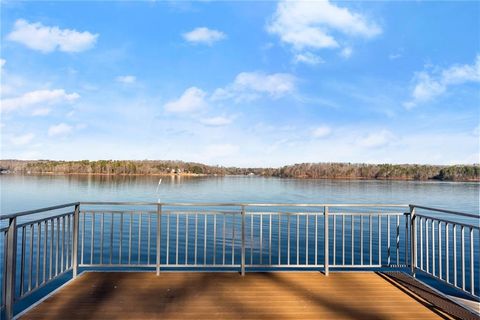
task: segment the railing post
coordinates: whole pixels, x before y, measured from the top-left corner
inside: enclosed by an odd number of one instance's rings
[[[16,266],[17,233],[16,226],[17,224],[16,217],[14,217],[9,219],[9,223],[8,228],[6,235],[6,240],[7,250],[6,254],[5,285],[5,309],[6,319],[12,319],[14,314],[15,290]]]
[[[80,209],[80,205],[79,203],[75,205],[74,215],[73,226],[73,245],[72,256],[73,272],[73,276],[74,280],[77,276],[78,272],[78,250],[79,220]]]
[[[410,261],[411,274],[415,277],[415,271],[417,260],[417,249],[416,238],[415,207],[412,205],[410,205],[410,215],[409,213],[411,227],[410,225],[410,240],[411,244]]]
[[[324,208],[324,267],[325,275],[328,276],[329,274],[329,230],[328,223],[329,217],[328,212],[328,208],[326,205]]]
[[[245,208],[246,207],[242,206],[241,214],[242,222],[242,227],[241,234],[242,232],[241,255],[241,275],[244,276],[245,274],[245,230]]]
[[[160,274],[160,268],[161,248],[161,222],[162,206],[159,202],[159,204],[157,204],[157,221],[156,242],[156,273],[158,277]]]

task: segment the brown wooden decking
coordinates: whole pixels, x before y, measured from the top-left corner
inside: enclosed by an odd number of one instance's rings
[[[217,319],[403,319],[432,319],[445,318],[446,315],[432,307],[427,303],[406,293],[380,275],[372,272],[354,272],[332,273],[327,277],[320,273],[294,272],[248,273],[243,277],[236,273],[166,272],[157,277],[154,273],[143,272],[89,272],[76,279],[24,315],[21,319]]]

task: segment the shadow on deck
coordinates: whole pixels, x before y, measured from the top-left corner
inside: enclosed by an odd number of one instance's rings
[[[87,272],[23,315],[21,319],[181,319],[371,319],[375,320],[390,319],[449,319],[454,317],[437,306],[421,298],[414,292],[409,290],[394,277],[370,272],[344,272],[332,273],[327,277],[317,273],[298,272],[248,273],[244,278],[235,273],[205,272],[164,272],[158,278],[154,273],[144,272]]]

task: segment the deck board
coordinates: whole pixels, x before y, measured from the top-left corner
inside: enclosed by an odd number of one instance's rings
[[[242,277],[236,273],[166,272],[157,277],[154,273],[144,272],[88,272],[70,283],[22,316],[22,319],[215,319],[380,319],[445,319],[445,315],[436,311],[426,303],[407,294],[374,272],[356,272],[332,273],[327,277],[319,273],[301,272],[249,273]]]

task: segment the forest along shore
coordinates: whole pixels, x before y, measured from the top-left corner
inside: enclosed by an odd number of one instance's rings
[[[269,177],[319,179],[368,179],[391,180],[418,180],[465,181],[480,182],[480,164],[447,166],[439,165],[393,164],[366,164],[344,163],[304,163],[284,166],[279,168],[246,168],[215,166],[192,162],[164,160],[106,160],[90,161],[86,160],[78,161],[26,160],[0,160],[0,173],[6,174],[10,173],[17,174],[85,174],[108,175],[175,175],[194,176],[225,175],[253,175]]]

